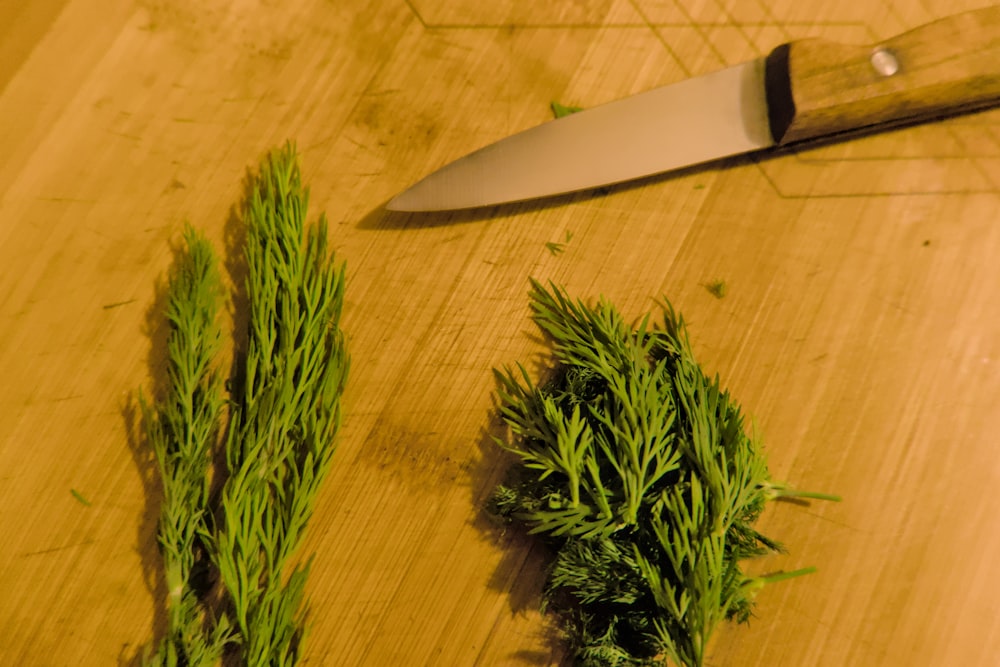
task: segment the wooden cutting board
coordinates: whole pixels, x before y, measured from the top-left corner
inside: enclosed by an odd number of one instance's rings
[[[204,231],[222,252],[233,257],[231,213],[240,200],[245,172],[288,138],[298,143],[314,216],[326,211],[334,245],[350,271],[345,321],[353,362],[340,445],[302,553],[316,553],[309,584],[312,625],[306,665],[558,665],[564,652],[538,607],[545,555],[533,540],[492,527],[480,507],[508,463],[492,446],[491,368],[544,352],[527,315],[528,278],[552,279],[586,300],[604,294],[631,317],[657,308],[654,299],[666,296],[685,316],[698,357],[734,392],[762,434],[774,476],[801,488],[841,494],[841,504],[774,505],[759,524],[789,552],[751,565],[756,572],[816,565],[817,574],[764,588],[752,623],[718,631],[708,664],[773,667],[996,665],[1000,651],[1000,214],[1000,112],[994,111],[822,148],[724,164],[587,194],[472,213],[408,215],[385,213],[381,204],[420,176],[477,147],[550,118],[550,101],[587,107],[754,57],[789,39],[815,35],[864,45],[980,3],[909,0],[886,2],[603,0],[286,0],[41,0],[0,5],[0,648],[2,665],[130,665],[164,626],[164,589],[154,535],[161,488],[133,414],[136,391],[162,377],[164,326],[158,289],[185,220]],[[722,299],[704,287],[718,279],[728,287]]]

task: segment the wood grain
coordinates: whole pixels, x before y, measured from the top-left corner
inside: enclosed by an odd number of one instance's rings
[[[154,532],[160,489],[134,420],[134,392],[160,381],[163,349],[160,284],[185,219],[201,229],[232,259],[240,233],[230,220],[246,171],[287,138],[298,142],[314,215],[326,210],[333,242],[350,271],[344,324],[354,358],[340,446],[308,535],[305,553],[317,553],[309,585],[313,624],[306,665],[558,665],[563,651],[537,606],[545,554],[531,539],[492,527],[479,508],[507,463],[491,445],[491,368],[544,352],[527,317],[527,276],[558,281],[583,298],[605,295],[636,317],[665,295],[685,314],[697,353],[744,404],[764,438],[773,474],[799,487],[842,494],[841,504],[776,505],[761,519],[764,531],[785,543],[789,552],[751,565],[758,571],[816,565],[817,574],[764,589],[751,625],[720,629],[710,651],[710,665],[991,666],[1000,654],[1000,494],[1000,308],[994,294],[1000,278],[1000,113],[989,112],[810,151],[791,151],[536,204],[439,215],[390,215],[381,204],[432,169],[475,148],[548,119],[551,99],[586,107],[720,66],[745,51],[757,56],[785,40],[859,33],[873,41],[977,4],[901,1],[863,10],[831,3],[699,3],[695,10],[664,0],[549,2],[535,15],[529,3],[346,1],[41,0],[0,14],[0,403],[0,665],[130,665],[163,627],[163,597]],[[718,300],[702,285],[723,278],[729,291]],[[556,256],[544,244],[563,240],[573,237]]]

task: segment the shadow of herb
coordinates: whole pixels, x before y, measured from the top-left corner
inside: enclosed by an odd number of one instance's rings
[[[506,596],[510,613],[515,616],[542,609],[543,594],[550,564],[555,554],[541,538],[531,535],[523,524],[507,521],[495,511],[493,497],[498,485],[508,481],[518,468],[518,460],[515,455],[501,448],[496,441],[506,432],[506,426],[501,418],[498,405],[494,405],[487,417],[487,424],[482,428],[477,445],[479,454],[475,465],[469,469],[469,481],[472,504],[475,510],[471,523],[486,541],[497,547],[501,556],[488,581],[489,588]],[[508,657],[520,664],[554,667],[570,667],[572,660],[562,634],[553,618],[546,616],[538,636],[549,651],[523,650],[512,652]],[[543,365],[543,355],[539,355],[538,366]]]
[[[128,447],[143,487],[145,503],[141,520],[136,529],[136,549],[141,561],[145,587],[154,601],[151,632],[154,638],[162,637],[168,629],[167,592],[157,535],[163,491],[159,469],[152,447],[147,439],[145,419],[138,403],[138,394],[130,393],[121,408]],[[184,250],[183,243],[171,242],[171,268],[156,280],[153,299],[145,313],[142,332],[150,340],[146,363],[149,380],[147,387],[139,390],[151,401],[161,401],[168,393],[167,349],[170,327],[166,316],[169,293],[167,275],[177,265]],[[121,667],[138,667],[143,664],[145,655],[154,648],[154,639],[128,653],[124,648],[118,662]]]
[[[249,272],[245,252],[247,232],[243,217],[245,209],[253,194],[254,186],[254,171],[248,168],[245,172],[242,181],[242,196],[238,203],[230,207],[229,214],[224,225],[224,255],[221,259],[225,274],[231,284],[230,298],[227,303],[228,313],[231,325],[232,355],[229,377],[226,388],[234,402],[240,401],[243,397],[232,393],[244,386],[245,363],[249,338],[250,301],[247,289],[247,281]],[[216,464],[216,469],[225,464],[224,455]]]

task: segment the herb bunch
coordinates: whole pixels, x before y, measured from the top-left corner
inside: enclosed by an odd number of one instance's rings
[[[715,379],[707,377],[693,357],[683,319],[665,302],[663,327],[652,327],[648,315],[633,329],[606,299],[592,307],[569,298],[561,288],[533,281],[530,295],[533,319],[551,339],[557,364],[552,380],[537,386],[522,365],[495,371],[500,414],[509,429],[497,442],[521,460],[509,480],[494,490],[493,511],[543,536],[555,548],[543,601],[559,615],[579,665],[661,665],[666,659],[690,667],[703,665],[708,639],[722,619],[748,620],[754,596],[763,584],[812,571],[808,569],[750,578],[742,572],[741,561],[782,547],[752,527],[768,500],[779,496],[836,497],[796,492],[771,480],[758,440],[746,435],[741,411]]]
[[[305,633],[304,588],[309,566],[292,562],[333,455],[349,359],[339,325],[344,295],[344,269],[328,250],[326,219],[306,227],[308,191],[303,187],[295,148],[290,144],[268,155],[255,178],[241,216],[248,234],[244,250],[248,271],[246,289],[249,305],[248,340],[241,370],[231,382],[228,415],[215,360],[221,346],[217,307],[223,290],[210,244],[188,228],[185,248],[168,282],[168,395],[152,407],[140,395],[147,435],[158,461],[165,492],[158,532],[168,588],[168,632],[149,662],[161,665],[212,665],[229,649],[242,665],[293,665],[298,661]],[[212,496],[212,459],[224,449],[225,470],[220,471],[221,490]]]

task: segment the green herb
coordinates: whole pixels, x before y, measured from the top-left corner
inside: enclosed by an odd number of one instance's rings
[[[557,119],[576,113],[583,110],[583,107],[567,106],[555,101],[550,104],[554,117]]]
[[[298,662],[305,634],[304,587],[309,567],[293,560],[333,454],[349,360],[339,323],[344,294],[344,270],[328,252],[326,218],[306,227],[308,191],[303,187],[294,147],[290,144],[269,155],[252,181],[252,192],[244,209],[249,310],[248,340],[241,371],[233,381],[227,425],[223,430],[222,383],[214,365],[222,337],[217,322],[220,282],[211,246],[188,227],[185,247],[168,282],[168,395],[153,407],[140,395],[147,435],[158,461],[165,492],[158,533],[167,579],[169,621],[167,634],[147,662],[162,665],[214,665],[228,648],[237,647],[241,665],[292,665]],[[217,444],[224,446],[226,469],[219,498],[210,498],[211,462]],[[203,584],[216,578],[222,590]]]
[[[249,273],[247,288],[250,301],[249,337],[243,379],[226,443],[226,459],[230,474],[222,493],[222,519],[215,539],[215,559],[241,637],[240,652],[247,665],[292,665],[299,659],[304,633],[302,601],[309,566],[292,563],[334,451],[334,437],[340,421],[340,400],[348,369],[348,357],[339,324],[344,294],[344,270],[328,253],[326,217],[305,228],[308,192],[303,186],[294,149],[290,145],[268,157],[256,179],[243,216],[247,229],[246,255]]]
[[[160,665],[212,665],[218,660],[231,636],[229,625],[224,615],[206,624],[201,597],[205,592],[196,583],[209,568],[207,549],[212,546],[211,513],[209,506],[210,458],[220,430],[223,402],[220,377],[214,363],[222,341],[218,320],[221,285],[214,253],[206,239],[188,225],[184,233],[185,244],[170,275],[167,288],[167,317],[170,327],[167,344],[168,392],[154,407],[139,393],[146,435],[158,462],[163,491],[158,538],[163,557],[167,591],[168,629],[150,663]]]
[[[73,497],[84,506],[89,507],[93,504],[77,490],[71,488],[70,492]]]
[[[707,378],[693,357],[682,318],[666,302],[662,327],[651,326],[649,315],[634,328],[603,298],[594,308],[568,298],[562,289],[532,281],[531,306],[536,323],[551,339],[557,364],[553,380],[537,386],[522,366],[495,371],[500,411],[509,433],[497,443],[521,459],[508,482],[498,487],[491,501],[493,511],[542,535],[555,550],[545,591],[545,606],[558,614],[580,665],[660,665],[665,658],[686,666],[703,665],[707,640],[722,619],[747,620],[756,591],[767,583],[807,573],[809,569],[750,578],[741,573],[741,561],[781,547],[752,528],[766,501],[779,496],[818,497],[822,494],[801,494],[771,480],[758,441],[745,433],[741,411],[715,379]]]
[[[723,280],[719,279],[703,284],[703,285],[709,293],[719,299],[720,299],[726,296],[728,289],[726,282]]]

